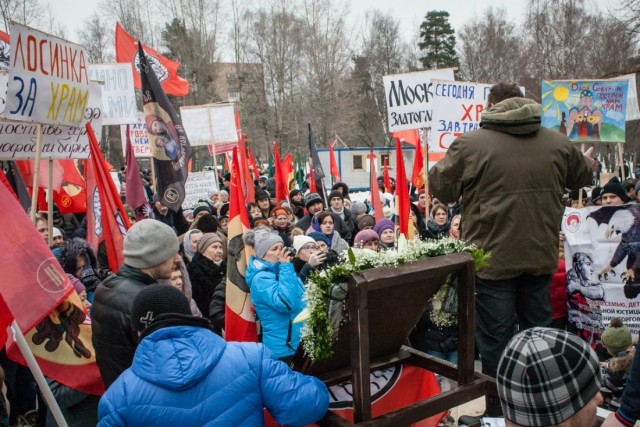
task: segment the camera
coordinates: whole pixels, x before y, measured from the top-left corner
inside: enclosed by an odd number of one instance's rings
[[[297,252],[295,248],[291,247],[284,247],[285,251],[293,257],[295,257]]]

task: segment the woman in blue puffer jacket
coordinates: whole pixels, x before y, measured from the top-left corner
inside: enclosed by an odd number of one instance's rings
[[[245,243],[255,249],[255,255],[250,258],[246,273],[246,280],[250,290],[251,299],[262,328],[262,341],[271,351],[275,357],[288,362],[295,352],[300,342],[301,323],[294,324],[293,320],[304,308],[306,304],[303,300],[304,286],[297,276],[292,263],[293,255],[284,247],[282,238],[271,230],[258,228],[254,231],[247,231],[244,236]]]

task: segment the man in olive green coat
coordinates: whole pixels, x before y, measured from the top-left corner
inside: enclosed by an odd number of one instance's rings
[[[476,341],[481,355],[483,373],[495,377],[500,356],[518,325],[522,330],[537,326],[549,326],[551,322],[551,306],[549,296],[551,277],[558,265],[559,229],[563,211],[561,197],[565,188],[578,189],[591,183],[592,176],[590,150],[583,155],[563,133],[541,127],[541,105],[524,97],[516,85],[500,83],[491,88],[479,130],[463,134],[452,143],[444,159],[437,163],[429,173],[430,189],[435,197],[443,203],[453,202],[462,196],[462,239],[492,253],[488,267],[478,270],[476,278]],[[487,415],[494,416],[502,414],[498,399],[487,398]]]

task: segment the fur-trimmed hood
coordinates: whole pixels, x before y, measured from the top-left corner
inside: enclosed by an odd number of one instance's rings
[[[95,253],[86,241],[77,237],[67,240],[57,256],[57,258],[65,273],[75,275],[77,267],[77,260],[83,253],[87,253],[87,258],[93,269],[96,269],[98,265]]]

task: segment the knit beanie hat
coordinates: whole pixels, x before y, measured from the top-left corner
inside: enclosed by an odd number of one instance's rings
[[[632,344],[632,336],[630,331],[626,325],[624,325],[621,319],[616,317],[611,319],[610,325],[606,329],[602,335],[601,342],[612,355],[628,349]]]
[[[298,252],[299,252],[302,247],[308,243],[310,243],[315,244],[316,240],[313,238],[309,236],[303,235],[298,235],[293,238],[293,246],[297,253]]]
[[[561,424],[582,409],[598,392],[602,381],[598,358],[592,349],[585,341],[573,334],[557,329],[536,327],[523,331],[512,338],[503,353],[497,368],[497,386],[503,412],[506,418],[516,424],[523,426],[542,426]]]
[[[176,255],[179,249],[179,244],[178,239],[173,229],[167,225],[157,220],[151,219],[147,219],[136,222],[128,231],[124,240],[124,263],[135,268],[147,268],[152,267],[161,263]]]
[[[329,242],[327,238],[324,234],[320,232],[315,231],[308,234],[308,237],[312,238],[314,241],[319,242],[317,241],[322,241],[329,246]]]
[[[356,216],[360,214],[365,214],[367,211],[367,207],[365,203],[358,201],[354,201],[351,205],[350,211]]]
[[[602,189],[601,195],[609,194],[613,194],[619,197],[622,201],[626,203],[628,201],[628,197],[622,185],[617,177],[613,177]]]
[[[370,229],[366,229],[357,233],[354,239],[354,245],[356,246],[360,246],[367,242],[371,240],[379,240],[379,236],[378,235],[374,230]]]
[[[594,202],[601,200],[602,194],[602,187],[597,186],[593,188],[591,195],[591,201]]]
[[[334,197],[338,197],[344,200],[344,198],[343,193],[337,190],[334,190],[330,192],[328,200],[331,201]]]
[[[220,190],[218,194],[220,196],[224,196],[229,197],[229,193],[225,190]]]
[[[395,224],[390,219],[384,218],[379,221],[375,224],[374,231],[379,235],[377,236],[381,236],[382,232],[389,229],[391,230],[395,230]]]
[[[60,229],[56,227],[53,227],[52,232],[53,232],[53,236],[54,238],[60,236],[60,237],[64,237]]]
[[[214,189],[212,189],[208,194],[208,198],[210,199],[217,194],[218,194],[218,190]]]
[[[375,225],[375,218],[369,214],[365,214],[356,221],[356,227],[360,230],[369,229],[367,228],[373,229]]]
[[[198,214],[199,213],[204,211],[210,214],[212,213],[211,209],[209,204],[205,202],[198,202],[194,208],[193,213],[193,217],[195,218]]]
[[[255,200],[256,202],[260,200],[267,199],[271,198],[270,197],[268,192],[262,189],[258,189],[255,193]]]
[[[305,207],[307,207],[307,208],[313,204],[318,202],[322,202],[322,200],[321,196],[317,193],[312,192],[307,194],[304,198]]]
[[[134,331],[141,332],[152,324],[159,315],[172,313],[190,316],[192,315],[189,302],[186,297],[182,292],[170,285],[153,284],[146,287],[137,294],[133,301],[131,308],[131,316],[130,321],[131,327]]]
[[[82,282],[77,278],[73,275],[69,273],[66,273],[66,274],[77,293],[79,294],[84,291],[86,291],[86,288]]]
[[[219,237],[217,233],[205,233],[201,239],[199,241],[197,247],[197,251],[202,254],[210,245],[216,242],[218,242],[222,243],[222,241],[220,237]]]
[[[253,231],[249,231],[245,233],[245,243],[250,246],[254,247],[256,255],[258,258],[262,259],[266,253],[274,244],[283,243],[283,241],[279,234],[267,229],[257,229]]]

